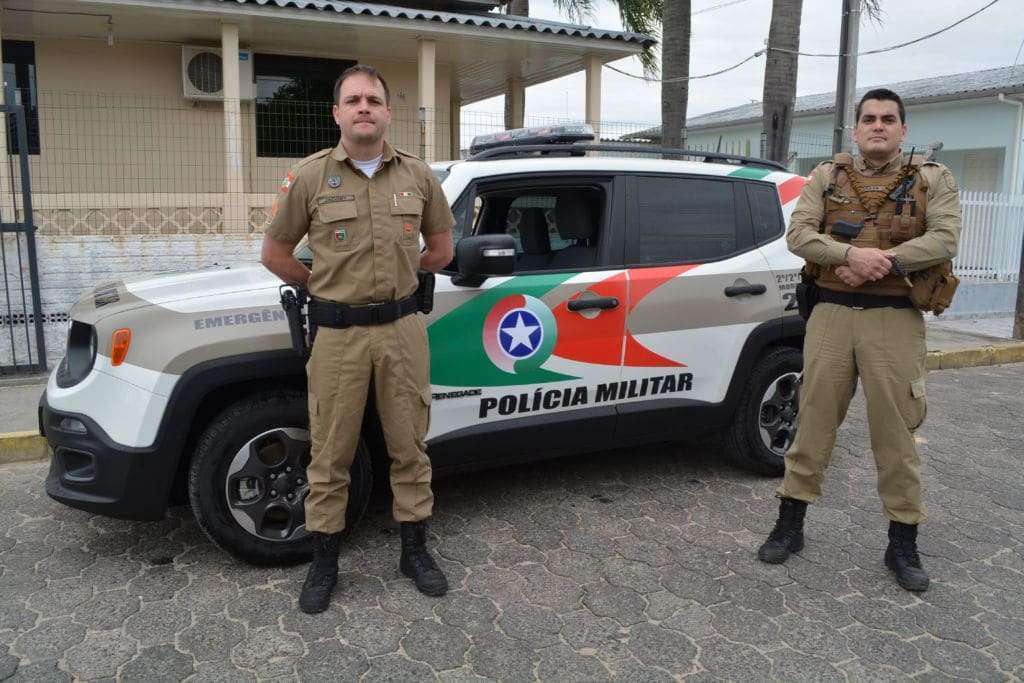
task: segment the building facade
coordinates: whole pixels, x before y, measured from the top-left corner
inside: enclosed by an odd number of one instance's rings
[[[378,67],[389,82],[393,115],[390,142],[429,161],[456,158],[465,144],[461,108],[504,92],[511,81],[530,86],[582,70],[587,74],[586,119],[600,127],[601,64],[638,53],[655,42],[647,36],[499,14],[496,3],[488,0],[402,0],[397,6],[321,0],[36,0],[0,8],[6,103],[25,107],[28,176],[23,179],[13,116],[8,116],[8,135],[0,138],[8,163],[0,165],[0,213],[7,224],[26,220],[18,188],[30,182],[42,316],[51,358],[60,358],[67,310],[87,287],[130,275],[185,270],[255,258],[276,189],[290,165],[314,151],[337,144],[337,130],[330,113],[335,78],[347,67],[360,62]],[[12,277],[25,271],[23,233],[4,232],[4,287],[17,293],[11,305],[0,309],[0,338],[23,339],[17,327],[34,321],[33,307]],[[13,351],[0,342],[0,368],[10,366]],[[522,102],[512,112],[522,121]]]

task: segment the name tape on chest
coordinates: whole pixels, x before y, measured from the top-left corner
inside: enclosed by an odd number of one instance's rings
[[[354,195],[348,194],[344,195],[330,195],[317,198],[318,204],[327,204],[341,202],[355,201]]]

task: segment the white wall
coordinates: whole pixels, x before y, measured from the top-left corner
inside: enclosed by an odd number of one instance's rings
[[[52,235],[37,235],[36,244],[38,259],[41,298],[48,362],[52,368],[63,358],[66,341],[66,314],[80,297],[100,284],[120,279],[169,272],[184,272],[212,266],[243,262],[251,263],[258,260],[262,234],[250,234],[146,236]],[[3,239],[9,276],[13,279],[18,267],[14,234],[4,234]],[[25,326],[15,325],[14,353],[22,364],[27,360]],[[0,366],[10,365],[12,361],[11,339],[5,328],[0,339]],[[13,310],[18,314],[22,310],[20,292],[14,292]],[[34,350],[34,328],[29,326],[29,337]],[[30,295],[26,270],[26,294]],[[31,303],[26,307],[31,314]]]

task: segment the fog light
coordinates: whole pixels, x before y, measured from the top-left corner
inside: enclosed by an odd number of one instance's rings
[[[58,428],[62,431],[82,434],[86,434],[87,430],[83,422],[75,418],[65,417],[59,423]]]

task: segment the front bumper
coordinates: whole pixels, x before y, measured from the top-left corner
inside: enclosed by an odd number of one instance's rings
[[[45,484],[46,493],[55,500],[70,507],[107,516],[139,520],[154,520],[163,518],[178,459],[162,451],[159,440],[152,448],[131,448],[115,443],[89,416],[50,409],[45,391],[40,399],[38,411],[40,432],[46,439],[53,452],[50,469]]]

